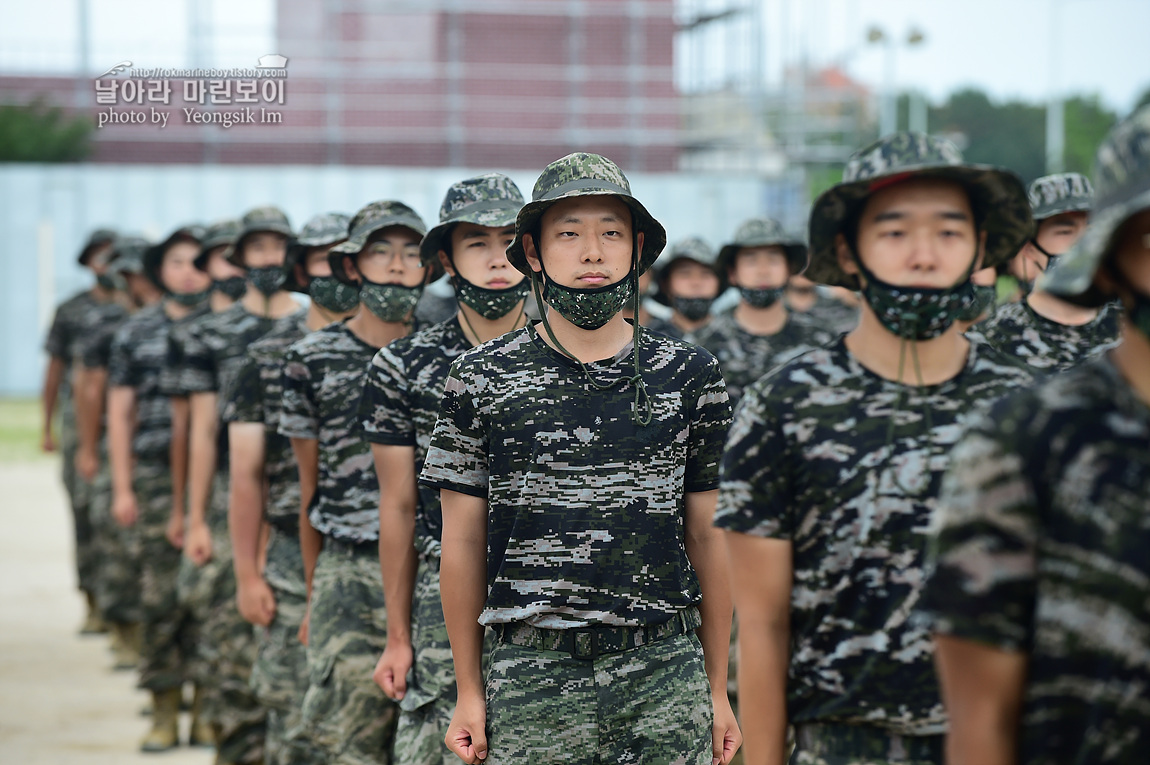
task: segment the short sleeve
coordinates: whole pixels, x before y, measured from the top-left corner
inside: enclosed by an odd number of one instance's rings
[[[416,436],[404,362],[395,355],[389,347],[383,347],[373,358],[368,368],[359,407],[358,416],[366,439],[372,443],[388,445],[415,446]]]
[[[1017,400],[1006,399],[988,413],[976,418],[953,450],[949,469],[943,481],[939,501],[933,521],[928,560],[928,575],[919,612],[928,618],[934,631],[995,646],[1005,650],[1028,650],[1031,642],[1035,598],[1038,527],[1036,496],[1024,459],[1012,443],[1022,429],[998,424],[1011,416],[1004,411]]]
[[[298,350],[293,347],[288,350],[285,356],[283,371],[283,396],[279,427],[279,433],[290,438],[319,440],[319,416],[315,401],[312,372],[306,361]]]
[[[218,392],[218,378],[213,356],[210,349],[203,339],[200,332],[196,331],[192,326],[182,336],[178,387],[185,393]]]
[[[45,341],[44,350],[52,357],[63,359],[67,358],[68,339],[67,312],[64,304],[57,308],[47,336]]]
[[[453,364],[445,383],[440,411],[420,478],[421,483],[432,488],[446,489],[480,497],[487,497],[489,477],[488,445],[485,426],[480,418],[473,391],[464,380],[470,375],[461,368],[462,359]]]
[[[782,426],[781,419],[769,404],[772,388],[765,380],[750,387],[736,409],[722,460],[718,500],[714,524],[721,528],[757,536],[790,540],[794,533],[792,473],[794,469],[793,448]]]
[[[83,366],[90,369],[109,368],[115,330],[114,326],[104,326],[97,329],[94,334],[84,340],[81,347],[80,360]]]
[[[132,339],[129,327],[123,326],[115,333],[110,342],[110,351],[107,362],[109,387],[137,386],[139,381],[132,363]]]
[[[237,422],[260,423],[265,422],[259,361],[249,353],[241,364],[237,372],[226,386],[221,395],[223,400],[222,419],[225,423]]]
[[[719,485],[720,466],[725,439],[731,423],[731,408],[724,381],[716,361],[711,357],[703,385],[697,397],[691,419],[684,487],[686,492],[701,492],[716,489]]]

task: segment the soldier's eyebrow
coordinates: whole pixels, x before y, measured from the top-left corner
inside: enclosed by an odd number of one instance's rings
[[[908,217],[907,213],[903,211],[895,209],[876,213],[871,220],[874,223],[879,223],[904,220]],[[971,220],[970,215],[962,210],[955,209],[953,210],[946,210],[936,213],[933,217],[944,220],[950,220],[966,222]]]
[[[615,213],[606,213],[599,217],[599,222],[606,223],[620,223],[623,219]],[[582,223],[583,219],[574,214],[567,214],[556,222],[577,225]]]

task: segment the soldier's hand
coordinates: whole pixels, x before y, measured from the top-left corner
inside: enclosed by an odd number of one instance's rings
[[[727,765],[743,743],[743,737],[736,718],[730,704],[725,688],[718,693],[713,693],[714,719],[712,729],[712,746],[713,752],[712,765]]]
[[[413,663],[413,652],[410,642],[402,643],[398,641],[394,643],[389,639],[373,673],[373,679],[388,697],[397,701],[405,697],[406,689],[406,676]]]
[[[274,618],[276,611],[276,603],[274,594],[268,584],[262,577],[257,576],[243,581],[237,581],[237,606],[242,617],[251,624],[263,627],[268,627]]]
[[[128,528],[135,524],[138,517],[138,510],[136,497],[132,491],[114,494],[112,510],[113,516],[117,523],[124,528]]]
[[[85,481],[90,482],[94,479],[98,471],[99,465],[98,457],[94,450],[84,448],[77,451],[74,460],[74,465],[78,473]]]
[[[44,453],[52,453],[56,451],[56,445],[51,430],[47,430],[42,434],[41,448]]]
[[[299,642],[304,646],[308,646],[309,632],[310,610],[310,602],[302,620],[297,634]]]
[[[184,549],[184,553],[196,566],[203,566],[212,558],[212,542],[209,527],[204,523],[192,523],[187,527]]]
[[[470,765],[476,765],[486,759],[488,747],[485,730],[486,718],[485,699],[480,694],[478,699],[459,698],[445,738],[446,746],[464,762]]]
[[[184,518],[181,513],[172,512],[169,517],[165,530],[165,536],[169,543],[177,549],[182,549],[184,545],[184,528],[185,530]]]

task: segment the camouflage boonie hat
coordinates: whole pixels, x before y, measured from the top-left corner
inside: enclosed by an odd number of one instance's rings
[[[734,264],[738,249],[754,247],[779,246],[784,249],[791,274],[800,274],[807,268],[808,258],[808,248],[800,237],[787,233],[778,221],[768,218],[754,218],[746,221],[739,226],[732,241],[724,245],[720,250],[718,256],[718,267],[725,275]]]
[[[348,276],[345,265],[346,258],[355,258],[363,249],[371,235],[380,230],[394,226],[406,227],[422,238],[426,232],[426,227],[420,216],[410,207],[402,202],[391,200],[382,200],[371,203],[360,209],[350,221],[347,241],[333,248],[329,253],[329,261],[334,276],[345,284],[352,285],[358,283]],[[442,268],[436,264],[428,268],[432,272],[425,281],[430,282],[442,275]]]
[[[1102,305],[1112,297],[1093,286],[1098,267],[1110,258],[1117,243],[1115,234],[1130,217],[1150,207],[1150,105],[1140,109],[1112,128],[1096,152],[1093,185],[1096,191],[1096,199],[1088,229],[1073,248],[1040,277],[1037,287],[1079,304],[1094,307]]]
[[[201,243],[201,252],[194,261],[194,266],[201,271],[206,271],[208,256],[213,249],[222,245],[231,245],[239,238],[242,228],[240,221],[235,219],[225,219],[211,224],[207,227]]]
[[[507,250],[508,259],[515,268],[530,277],[533,273],[527,262],[523,246],[523,235],[535,229],[544,212],[559,200],[580,196],[605,195],[617,197],[632,210],[634,232],[644,232],[644,244],[638,260],[638,273],[642,274],[653,264],[666,244],[666,233],[663,227],[631,193],[629,181],[614,162],[597,154],[583,153],[572,153],[549,164],[537,180],[533,190],[532,201],[522,208],[517,216],[515,238]]]
[[[343,213],[331,212],[314,216],[305,223],[296,239],[290,244],[284,264],[287,274],[285,289],[306,294],[308,290],[307,283],[297,281],[295,274],[295,265],[304,263],[307,250],[313,247],[322,247],[338,243],[347,239],[350,217]]]
[[[464,222],[489,227],[502,228],[514,225],[519,211],[524,206],[524,199],[517,185],[508,176],[497,173],[489,173],[455,183],[448,190],[443,200],[439,214],[439,224],[429,230],[421,242],[421,259],[425,265],[438,263],[438,251],[446,249],[443,242],[449,235],[453,224]]]
[[[671,244],[668,252],[658,266],[656,277],[658,282],[662,283],[676,263],[682,260],[690,260],[711,268],[719,278],[720,284],[720,292],[725,289],[727,284],[725,272],[717,266],[717,254],[704,239],[697,236],[690,236]]]
[[[178,228],[162,241],[147,248],[143,255],[143,272],[160,290],[166,290],[160,278],[160,272],[164,255],[171,246],[178,240],[190,241],[202,249],[201,245],[206,235],[206,229],[200,224],[190,224]]]
[[[107,273],[112,274],[120,274],[127,273],[140,274],[144,273],[144,261],[145,255],[150,246],[150,242],[138,235],[123,235],[117,236],[113,243],[111,253],[111,258]]]
[[[100,228],[92,231],[80,252],[77,259],[78,264],[82,266],[86,266],[89,259],[94,251],[114,242],[117,238],[117,234],[114,230],[107,228]]]
[[[241,230],[235,241],[225,254],[225,258],[234,265],[241,268],[247,268],[242,261],[243,246],[247,237],[254,234],[268,232],[281,234],[288,238],[290,244],[294,234],[287,216],[282,210],[274,206],[264,206],[249,211],[241,218]]]
[[[1028,188],[1028,196],[1032,211],[1032,215],[1036,223],[1063,213],[1074,212],[1090,212],[1094,201],[1094,190],[1088,178],[1078,173],[1061,173],[1041,177],[1032,182]]]
[[[997,266],[1012,258],[1033,232],[1034,225],[1029,202],[1022,181],[1011,171],[991,166],[964,163],[961,152],[948,140],[919,133],[902,132],[883,138],[853,154],[843,172],[843,181],[822,194],[815,202],[809,217],[810,262],[805,275],[814,282],[856,290],[859,286],[856,277],[846,273],[839,267],[834,240],[848,218],[857,212],[874,191],[909,178],[938,178],[959,182],[966,188],[975,214],[979,219],[979,232],[986,232],[986,249],[982,268]]]

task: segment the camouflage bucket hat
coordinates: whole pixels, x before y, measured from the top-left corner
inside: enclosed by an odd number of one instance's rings
[[[960,182],[968,192],[981,232],[986,232],[986,250],[982,267],[998,266],[1013,257],[1033,231],[1034,225],[1024,186],[1014,173],[997,167],[964,163],[960,151],[950,141],[925,134],[903,132],[886,137],[854,153],[844,170],[842,182],[825,192],[816,201],[809,216],[810,262],[805,275],[814,282],[855,290],[859,288],[856,277],[841,270],[836,254],[835,238],[849,218],[858,212],[876,189],[910,178],[937,178]]]
[[[148,247],[143,256],[143,273],[161,290],[165,289],[160,278],[160,272],[164,256],[168,249],[177,241],[189,241],[202,249],[202,243],[206,235],[206,229],[198,224],[190,224],[176,229],[166,238],[158,244]]]
[[[247,237],[254,234],[268,232],[281,234],[288,238],[289,244],[294,235],[287,216],[279,207],[265,206],[248,211],[241,219],[241,230],[238,236],[225,255],[228,261],[240,268],[247,268],[242,261],[243,246]]]
[[[727,286],[726,273],[717,266],[717,254],[704,239],[696,236],[691,236],[677,241],[670,246],[668,253],[664,256],[657,269],[656,280],[661,284],[669,274],[673,266],[678,262],[684,260],[690,260],[711,268],[719,278],[721,293]]]
[[[437,252],[445,249],[444,240],[448,238],[454,224],[464,222],[489,227],[502,228],[514,225],[519,211],[524,206],[524,199],[517,185],[507,176],[497,173],[489,173],[455,183],[448,190],[440,207],[439,224],[429,230],[421,242],[421,258],[426,266],[438,262]]]
[[[394,226],[406,227],[422,238],[426,232],[426,226],[418,214],[410,207],[402,202],[391,200],[382,200],[370,203],[357,212],[350,222],[347,241],[333,248],[329,254],[329,260],[334,277],[346,284],[353,284],[357,282],[348,276],[345,265],[346,259],[356,257],[364,248],[370,236],[380,230]],[[442,275],[442,268],[436,263],[429,267],[431,273],[426,281],[430,282]]]
[[[80,252],[77,259],[78,264],[85,267],[93,252],[113,242],[117,239],[117,235],[114,230],[107,228],[100,228],[91,232]]]
[[[1051,217],[1070,212],[1090,212],[1094,201],[1094,191],[1089,179],[1078,173],[1062,173],[1041,177],[1032,182],[1028,188],[1028,196],[1032,211],[1032,215],[1036,223]]]
[[[717,266],[725,276],[734,264],[736,254],[741,248],[779,246],[784,249],[791,274],[801,274],[808,266],[808,248],[800,237],[787,233],[778,221],[768,218],[754,218],[746,221],[739,226],[732,241],[724,245],[719,252]]]
[[[140,274],[145,273],[144,266],[145,253],[150,249],[150,243],[143,237],[136,235],[125,235],[116,237],[113,243],[111,254],[112,259],[108,268],[108,274],[122,274],[127,273]]]
[[[1112,128],[1095,153],[1094,184],[1096,199],[1088,228],[1077,244],[1039,279],[1037,287],[1079,304],[1089,306],[1101,306],[1111,298],[1094,287],[1094,279],[1100,265],[1109,259],[1117,243],[1116,235],[1130,217],[1150,207],[1150,105],[1140,109]]]
[[[314,216],[305,223],[298,236],[289,246],[285,262],[285,267],[288,276],[285,289],[306,294],[308,290],[306,283],[300,283],[295,276],[295,265],[303,263],[308,249],[315,247],[323,247],[344,241],[347,237],[350,217],[342,213],[333,212]]]
[[[226,219],[214,223],[208,226],[201,242],[201,250],[194,262],[194,266],[201,271],[206,271],[208,256],[213,249],[222,245],[232,245],[239,238],[242,228],[240,221],[235,219]]]
[[[640,274],[646,271],[656,260],[666,244],[666,233],[663,227],[631,193],[629,181],[614,162],[599,155],[587,153],[573,153],[553,162],[546,167],[534,186],[531,202],[522,208],[517,216],[515,238],[507,250],[508,259],[515,268],[530,277],[532,272],[527,262],[523,246],[523,235],[534,230],[545,211],[559,200],[580,196],[605,195],[617,197],[632,210],[634,231],[644,233],[644,246],[639,258],[638,269]]]

